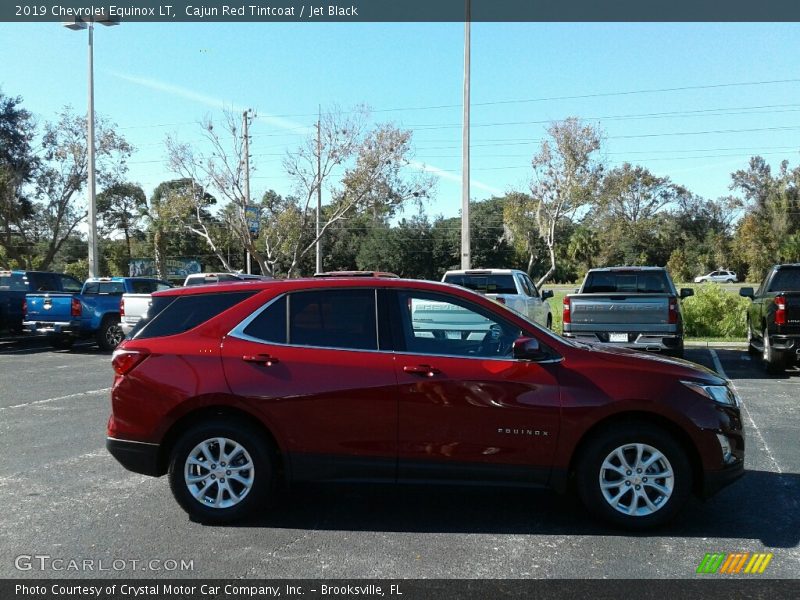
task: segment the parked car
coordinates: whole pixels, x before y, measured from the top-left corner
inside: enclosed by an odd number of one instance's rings
[[[693,279],[695,283],[711,282],[722,283],[736,283],[738,280],[736,273],[728,270],[717,270],[705,275],[698,276]]]
[[[565,295],[563,302],[563,331],[565,336],[589,343],[607,343],[640,350],[661,352],[682,358],[684,352],[683,323],[680,299],[693,295],[693,290],[687,287],[677,291],[665,268],[657,267],[615,267],[589,270],[577,294]]]
[[[120,318],[120,325],[123,335],[128,335],[139,320],[148,310],[151,300],[151,294],[154,292],[172,288],[173,284],[159,280],[141,279],[132,281],[131,286],[133,291],[122,295],[119,306]]]
[[[202,285],[223,282],[253,280],[271,280],[273,277],[267,276],[239,273],[195,273],[187,276],[184,282],[183,286]]]
[[[70,348],[77,339],[94,339],[102,350],[113,350],[123,338],[120,322],[120,300],[124,293],[142,289],[151,289],[159,280],[144,278],[118,277],[88,278],[79,293],[59,293],[27,294],[25,298],[25,319],[22,325],[26,331],[33,335],[47,336],[52,346],[59,349]]]
[[[753,354],[760,354],[767,372],[780,373],[800,359],[800,263],[792,264],[775,265],[771,268],[757,290],[749,287],[740,289],[740,295],[751,299],[752,303],[747,312],[747,327],[748,349]]]
[[[743,474],[744,440],[738,395],[732,384],[712,371],[691,363],[617,348],[578,344],[557,335],[484,296],[456,286],[406,279],[365,277],[301,279],[180,288],[154,293],[151,309],[113,355],[114,380],[106,448],[126,469],[153,476],[167,475],[176,500],[195,520],[221,523],[244,517],[264,505],[280,484],[299,481],[351,481],[546,486],[565,492],[573,481],[589,511],[619,525],[640,529],[662,524],[674,516],[692,492],[706,497]],[[430,338],[414,331],[411,306],[428,301],[451,304],[491,322],[481,339]]]
[[[63,292],[70,293],[80,291],[82,283],[73,277],[64,273],[19,270],[0,271],[0,331],[7,330],[13,334],[19,334],[23,332],[23,306],[26,294],[34,291]]]
[[[455,270],[447,271],[442,278],[442,282],[460,286],[482,294],[515,311],[532,321],[548,328],[552,328],[552,315],[550,307],[546,300],[554,295],[551,290],[539,291],[526,272],[508,269],[480,269],[478,270]]]

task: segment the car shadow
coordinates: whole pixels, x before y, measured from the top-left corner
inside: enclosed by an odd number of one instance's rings
[[[551,491],[509,488],[355,485],[345,484],[296,486],[280,495],[273,506],[251,520],[234,524],[228,527],[242,527],[423,533],[470,533],[660,537],[715,538],[758,539],[767,547],[785,548],[796,547],[800,539],[800,475],[748,470],[747,475],[706,502],[692,498],[680,515],[667,526],[643,533],[634,533],[609,526],[591,517],[573,494],[561,496]]]
[[[110,354],[100,349],[97,345],[90,341],[78,341],[70,349],[57,349],[50,345],[46,338],[42,337],[26,337],[23,336],[12,339],[0,339],[0,356],[5,355],[31,355],[47,353],[88,354],[86,355],[105,354]]]
[[[800,376],[800,366],[794,365],[786,369],[785,372],[778,374],[768,374],[765,370],[759,357],[751,355],[745,350],[716,349],[716,352],[719,358],[727,376],[734,380],[739,379],[748,380],[752,379],[771,380],[797,380]]]

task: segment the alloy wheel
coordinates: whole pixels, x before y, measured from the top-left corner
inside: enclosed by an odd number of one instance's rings
[[[599,478],[600,489],[605,500],[613,509],[625,515],[639,517],[651,515],[667,504],[673,492],[675,481],[675,474],[667,457],[657,449],[649,445],[640,443],[629,443],[618,447],[608,454],[600,467]]]
[[[241,502],[253,488],[255,475],[253,460],[247,450],[235,440],[223,437],[209,438],[196,445],[188,455],[184,465],[184,481],[192,497],[203,505],[215,509],[231,508]]]

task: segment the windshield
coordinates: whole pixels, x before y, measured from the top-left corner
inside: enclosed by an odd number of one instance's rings
[[[512,274],[449,274],[444,277],[444,282],[456,285],[484,294],[515,294],[517,293]]]

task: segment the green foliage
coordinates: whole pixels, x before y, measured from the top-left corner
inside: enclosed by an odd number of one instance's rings
[[[89,274],[88,259],[81,259],[77,261],[69,264],[64,267],[64,271],[65,273],[73,276],[79,280],[84,281],[88,278]]]
[[[726,291],[718,284],[709,283],[696,287],[694,296],[688,298],[683,301],[683,310],[685,331],[686,337],[743,337],[745,333],[745,315],[748,304],[748,300],[732,293]]]
[[[666,267],[673,281],[692,281],[693,277],[693,272],[687,259],[686,253],[682,249],[678,248],[672,253]]]

